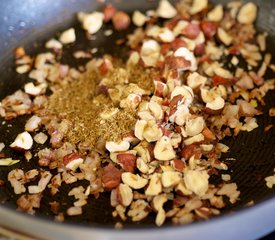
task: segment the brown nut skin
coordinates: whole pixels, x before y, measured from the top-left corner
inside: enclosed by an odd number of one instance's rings
[[[186,47],[187,45],[187,44],[184,40],[180,38],[176,38],[171,44],[172,50],[175,51],[179,48],[182,47]]]
[[[196,46],[194,50],[195,56],[201,56],[205,54],[205,44],[204,43],[196,45]]]
[[[184,170],[186,167],[186,165],[182,160],[178,159],[174,159],[173,162],[175,170],[180,171],[180,172]]]
[[[4,180],[0,179],[0,187],[4,186],[5,184]]]
[[[154,81],[155,89],[154,95],[155,95],[159,97],[163,97],[163,93],[165,88],[165,84],[163,82],[159,81]]]
[[[15,58],[18,59],[24,56],[25,55],[26,55],[25,49],[22,47],[17,47],[14,52]]]
[[[201,28],[204,34],[207,38],[211,38],[214,37],[217,31],[217,24],[214,22],[212,22],[208,20],[203,20],[200,25]]]
[[[214,86],[222,85],[226,86],[230,85],[230,80],[217,75],[214,75],[212,78],[212,79]]]
[[[103,168],[102,174],[102,178],[101,178],[104,189],[108,191],[109,189],[109,191],[117,187],[120,183],[121,176],[121,172],[113,165],[115,164],[110,163],[110,164]]]
[[[200,32],[200,28],[198,24],[189,23],[191,24],[187,25],[188,26],[184,28],[181,33],[188,38],[193,39],[197,38]]]
[[[121,153],[123,154],[119,154],[118,153],[117,158],[119,162],[122,166],[122,167],[126,172],[130,172],[134,173],[134,169],[135,171],[137,157],[135,155],[128,153]]]
[[[172,135],[172,131],[171,131],[163,126],[162,127],[159,123],[159,129],[161,129],[163,136],[171,137],[170,136]]]
[[[103,84],[99,84],[98,87],[97,91],[99,92],[97,93],[103,94],[107,96],[108,96],[108,88],[109,90],[108,86],[107,86]]]
[[[63,157],[63,163],[65,166],[72,161],[76,159],[81,158],[81,155],[77,153],[70,153],[72,154],[68,154]]]
[[[185,69],[189,67],[190,67],[191,63],[183,57],[168,56],[165,58],[165,62],[168,66],[169,70],[174,70],[178,71],[180,69]]]
[[[178,103],[179,102],[183,99],[183,96],[182,95],[178,95],[174,97],[173,96],[173,100],[172,98],[169,105],[170,109],[169,116],[170,114],[170,116],[175,113],[177,109]]]
[[[98,69],[100,73],[100,74],[104,76],[105,75],[112,69],[113,69],[113,65],[111,61],[108,59],[104,59],[104,62],[100,65]]]
[[[220,115],[222,112],[223,108],[218,110],[214,110],[206,107],[202,109],[202,112],[209,115]]]
[[[104,21],[106,22],[110,21],[116,12],[118,10],[111,4],[106,4],[106,5],[103,10],[104,17]]]
[[[130,18],[128,14],[122,11],[118,11],[113,15],[112,20],[112,22],[114,26],[114,28],[119,31],[120,31],[124,30],[128,28],[131,22]]]
[[[180,38],[176,38],[175,40],[170,43],[165,43],[161,45],[161,53],[165,55],[167,53],[171,50],[175,51],[179,48],[182,47],[186,47],[187,45],[185,41]]]
[[[26,151],[26,149],[16,146],[17,147],[10,147],[13,149],[17,151],[22,152]]]
[[[181,152],[181,156],[186,159],[188,159],[192,157],[194,155],[196,159],[200,159],[202,154],[201,151],[200,147],[199,146],[195,144],[190,144],[192,145],[188,145],[183,148]]]
[[[212,141],[216,139],[216,137],[214,133],[208,128],[207,127],[203,129],[202,133],[206,140],[208,140]]]
[[[173,30],[175,28],[179,21],[183,19],[182,17],[175,17],[167,21],[164,25],[166,27],[171,30]]]

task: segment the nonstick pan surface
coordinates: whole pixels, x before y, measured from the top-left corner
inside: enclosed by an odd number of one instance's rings
[[[76,22],[75,13],[82,10],[87,11],[92,11],[96,9],[102,9],[103,4],[88,0],[60,0],[50,1],[42,0],[38,1],[28,0],[22,1],[16,0],[0,1],[0,84],[0,98],[2,99],[22,86],[28,79],[28,76],[15,74],[15,66],[13,62],[13,49],[18,46],[24,46],[29,54],[34,54],[43,51],[44,42],[70,26],[74,26],[77,30],[78,40],[70,50],[66,50],[62,61],[72,66],[75,60],[70,54],[76,50],[90,49],[95,47],[99,49],[98,55],[108,53],[118,56],[124,56],[125,52],[121,50],[119,46],[114,46],[115,40],[125,37],[127,32],[116,32],[109,37],[103,36],[104,29],[97,34],[97,39],[92,41],[86,39],[84,32]],[[253,200],[255,204],[259,203],[263,204],[268,200],[275,204],[275,188],[271,189],[266,187],[264,178],[273,174],[275,166],[275,127],[271,128],[268,132],[263,132],[266,126],[275,123],[275,119],[268,116],[268,109],[275,106],[275,91],[268,93],[265,99],[267,105],[263,107],[264,114],[257,118],[260,127],[249,133],[243,132],[237,137],[224,139],[224,143],[230,147],[230,152],[222,157],[238,159],[229,164],[233,183],[236,182],[241,193],[240,200],[234,205],[224,209],[225,217],[229,211],[241,211],[247,204]],[[109,203],[109,194],[104,192],[98,200],[90,199],[88,205],[84,207],[84,215],[68,218],[65,222],[98,227],[113,227],[117,220],[112,217],[112,209]],[[254,1],[259,7],[259,14],[257,25],[259,31],[265,31],[269,33],[268,42],[268,51],[275,54],[275,4],[274,0]],[[2,122],[0,129],[0,142],[4,142],[6,146],[10,145],[18,133],[23,130],[26,117],[21,117],[10,122]],[[118,8],[130,12],[136,9],[143,10],[153,8],[157,5],[157,1],[130,1],[122,0],[113,2]],[[17,199],[10,184],[0,188],[0,200],[5,210],[10,209],[15,212]],[[4,153],[9,156],[23,160],[15,167],[27,170],[37,167],[37,162],[33,160],[27,163],[21,156],[5,147]],[[52,219],[48,203],[52,200],[49,194],[44,194],[42,201],[41,208],[36,215],[41,218]],[[141,223],[137,224],[126,222],[126,228],[141,228],[154,226],[154,216],[152,215]],[[73,186],[69,187],[65,186],[65,191],[57,196],[55,200],[62,201],[64,209],[71,204],[67,197],[67,193]],[[5,179],[8,173],[14,167],[0,167],[0,179]],[[269,72],[266,78],[275,78],[274,73]],[[211,1],[215,3],[219,2],[224,3],[229,1]],[[0,216],[0,224],[4,217]]]

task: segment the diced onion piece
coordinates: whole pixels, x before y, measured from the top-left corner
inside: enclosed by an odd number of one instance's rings
[[[2,158],[4,159],[0,159],[0,166],[10,166],[15,164],[19,162],[21,160],[14,160],[11,158]]]

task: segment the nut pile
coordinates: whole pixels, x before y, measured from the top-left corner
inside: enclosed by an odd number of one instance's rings
[[[80,215],[91,197],[98,197],[102,191],[110,191],[110,204],[114,209],[113,216],[125,221],[128,217],[133,221],[140,221],[155,212],[155,224],[160,227],[168,219],[177,224],[185,224],[219,214],[226,205],[226,198],[232,205],[238,201],[240,194],[236,184],[232,182],[229,174],[221,174],[218,170],[227,170],[228,166],[220,160],[221,155],[230,149],[220,141],[226,137],[236,136],[242,131],[251,131],[258,127],[256,116],[262,114],[260,106],[264,105],[264,96],[270,90],[274,90],[274,79],[264,80],[264,76],[268,68],[274,71],[275,66],[271,64],[271,54],[266,53],[266,33],[257,33],[253,24],[257,16],[257,6],[253,3],[230,2],[226,6],[218,5],[209,5],[207,0],[182,0],[174,6],[166,0],[161,0],[156,10],[151,10],[144,13],[135,10],[131,18],[127,13],[118,10],[108,3],[102,12],[79,13],[78,18],[88,35],[95,35],[105,22],[112,21],[115,31],[122,31],[128,28],[132,22],[137,28],[128,37],[127,45],[130,49],[129,58],[125,64],[117,64],[116,60],[109,56],[90,60],[82,72],[58,62],[56,53],[60,53],[64,45],[78,41],[73,27],[60,34],[59,40],[51,39],[46,43],[46,47],[53,50],[46,53],[39,54],[33,59],[25,53],[23,48],[16,49],[17,73],[28,73],[35,82],[25,83],[24,91],[20,90],[2,100],[0,107],[0,115],[7,120],[26,114],[32,114],[31,118],[26,122],[25,131],[19,134],[10,146],[16,151],[23,151],[27,160],[32,159],[33,140],[43,146],[49,137],[50,147],[46,147],[38,152],[38,168],[25,172],[15,167],[8,175],[8,179],[16,194],[21,194],[17,202],[19,209],[33,214],[39,206],[45,189],[49,188],[53,196],[62,190],[61,183],[70,184],[85,180],[89,185],[85,188],[80,184],[69,192],[68,196],[75,199],[74,204],[64,212],[60,211],[60,203],[54,201],[49,203],[52,211],[56,216],[56,220],[63,221],[65,216]],[[75,102],[60,98],[80,83],[88,84],[88,92],[75,97],[80,101],[81,95],[87,104],[94,104],[98,108],[87,111],[89,117],[97,118],[97,125],[84,124],[79,116],[81,112],[73,108]],[[91,145],[91,136],[87,135],[74,141],[70,138],[78,133],[75,129],[77,122],[84,133],[92,127],[94,134],[103,135],[98,131],[108,125],[108,130],[119,133],[117,139],[107,135],[96,138]],[[124,121],[123,117],[115,118],[123,111],[131,113],[135,121],[121,132],[120,121]],[[92,58],[92,52],[78,51],[73,55],[77,58]],[[66,111],[60,111],[52,99],[59,99],[66,106]],[[9,158],[0,160],[1,165],[10,165],[19,162]],[[211,184],[210,176],[220,177],[222,183],[218,185]],[[274,183],[274,176],[266,179],[270,188]],[[44,95],[48,87],[53,91],[51,96]],[[39,180],[37,185],[24,185],[35,180]],[[247,64],[242,68],[239,64],[242,60]],[[57,174],[53,175],[52,170],[57,170]],[[77,91],[69,93],[75,96]],[[44,127],[48,134],[42,132]],[[72,120],[71,115],[78,117]]]

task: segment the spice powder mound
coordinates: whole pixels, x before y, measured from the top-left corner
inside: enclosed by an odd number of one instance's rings
[[[123,108],[119,108],[119,103],[99,91],[99,85],[103,77],[95,70],[87,70],[85,73],[81,74],[79,78],[60,84],[56,88],[50,97],[46,108],[47,114],[69,122],[70,126],[68,130],[65,134],[65,139],[70,142],[75,144],[82,143],[94,147],[98,140],[102,139],[110,141],[120,141],[125,133],[133,129],[137,118],[136,114],[136,110],[129,107]],[[153,84],[152,77],[150,72],[139,67],[124,68],[116,68],[103,78],[108,84],[109,88],[120,86],[121,82],[125,78],[125,86],[129,86],[129,83],[133,83],[146,91],[151,93],[153,90]],[[131,79],[127,80],[130,75]]]

